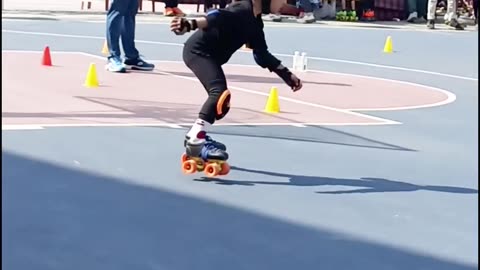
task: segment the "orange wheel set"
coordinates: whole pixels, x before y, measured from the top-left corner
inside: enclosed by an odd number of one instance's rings
[[[227,175],[230,170],[230,166],[226,161],[220,160],[208,160],[204,161],[203,159],[199,158],[190,157],[184,153],[181,158],[182,166],[182,171],[186,174],[192,174],[196,172],[200,172],[203,171],[207,177],[214,177],[220,175]]]

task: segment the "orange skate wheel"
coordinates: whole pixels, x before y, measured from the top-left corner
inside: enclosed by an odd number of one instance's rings
[[[196,172],[197,168],[197,165],[195,161],[193,160],[188,160],[182,163],[182,171],[187,174],[191,174]]]
[[[222,163],[221,168],[220,175],[227,175],[229,173],[230,169],[230,167],[228,163],[227,162],[223,162],[225,163]]]
[[[208,178],[209,177],[213,177],[218,175],[220,171],[220,168],[218,164],[212,163],[208,163],[205,167],[204,171]]]
[[[182,163],[188,160],[189,159],[186,153],[183,153],[181,157],[181,159]]]

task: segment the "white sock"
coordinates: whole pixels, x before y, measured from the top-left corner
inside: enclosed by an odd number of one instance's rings
[[[191,128],[188,132],[187,135],[190,139],[188,140],[191,142],[199,141],[200,140],[204,140],[203,138],[201,139],[197,138],[198,133],[201,131],[206,131],[211,124],[206,121],[201,119],[197,119]]]

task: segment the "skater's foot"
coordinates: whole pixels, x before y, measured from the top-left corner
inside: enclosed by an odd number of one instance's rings
[[[213,140],[210,136],[206,135],[206,131],[201,131],[195,136],[191,137],[187,135],[185,136],[184,145],[187,155],[197,157],[204,156],[203,152],[207,149],[215,155],[215,150],[226,152],[226,147],[223,143]]]
[[[224,151],[226,151],[227,150],[226,145],[218,141],[212,140],[214,139],[207,135],[206,136],[206,143],[209,144],[213,144],[215,147],[216,148],[220,149]]]
[[[205,160],[211,160],[211,159],[224,161],[228,160],[229,156],[227,152],[221,149],[215,147],[215,145],[206,143],[202,149],[201,154],[201,158]]]

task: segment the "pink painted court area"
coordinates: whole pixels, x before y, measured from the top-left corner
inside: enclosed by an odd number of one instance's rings
[[[207,95],[202,86],[187,67],[181,62],[156,62],[156,69],[152,72],[144,72],[132,71],[127,74],[107,72],[104,68],[106,58],[82,53],[51,52],[53,67],[41,66],[42,52],[24,52],[2,51],[2,66],[7,67],[2,70],[2,125],[47,125],[156,124],[189,124],[196,119],[199,110]],[[455,100],[455,96],[447,91],[420,85],[367,77],[314,71],[296,73],[304,81],[304,88],[295,94],[274,74],[255,66],[225,65],[224,67],[232,97],[230,113],[217,124],[283,125],[294,124],[317,125],[374,125],[399,123],[392,120],[375,117],[360,111],[377,110],[396,110],[444,105]],[[268,114],[263,112],[271,87],[277,87],[280,97],[280,114]],[[83,86],[90,63],[95,63],[100,88],[87,88]]]

